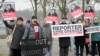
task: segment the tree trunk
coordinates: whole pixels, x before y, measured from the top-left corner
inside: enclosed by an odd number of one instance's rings
[[[37,0],[34,0],[35,4],[35,8],[34,13],[35,11],[35,16],[37,16]]]
[[[46,16],[46,7],[44,7],[43,12],[43,18],[47,17]]]

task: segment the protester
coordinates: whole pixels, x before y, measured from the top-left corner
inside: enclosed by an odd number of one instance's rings
[[[59,40],[59,44],[60,52],[60,56],[68,56],[68,54],[70,43],[70,37],[60,37]],[[62,17],[62,22],[60,23],[61,25],[64,24],[69,24],[67,22],[67,18],[65,16],[63,19]]]
[[[25,27],[23,25],[23,18],[22,17],[18,17],[17,19],[15,32],[14,33],[12,42],[9,48],[10,49],[10,53],[9,56],[21,56],[20,41],[23,35]],[[6,22],[8,21],[3,21],[6,27],[10,28],[11,29],[15,28],[14,27],[14,25],[10,25]]]
[[[93,33],[91,34],[91,41],[92,41],[92,56],[95,56],[95,51],[98,50],[98,52],[97,53],[99,53],[99,56],[100,56],[100,32],[97,33]],[[94,22],[93,22],[93,25],[91,25],[95,27],[95,26],[100,26],[100,21],[99,21],[99,17],[95,17],[93,19]],[[98,46],[96,47],[96,46]],[[99,47],[97,48],[97,47]]]
[[[14,7],[13,9],[11,4],[7,4],[4,10],[5,13],[10,12],[15,12]]]
[[[83,53],[85,41],[85,37],[83,36],[76,36],[75,39],[76,53],[76,56],[83,56]],[[77,24],[83,24],[83,23],[82,19],[78,19],[77,22]],[[79,52],[80,52],[80,53],[79,54]]]
[[[27,38],[34,41],[34,40],[39,40],[40,39],[43,38],[42,28],[37,21],[38,18],[36,16],[32,16],[32,18],[31,18],[31,23],[28,26],[27,25],[25,30],[24,35],[22,39],[27,39]],[[28,50],[25,51],[25,53],[22,53],[22,56],[28,56],[31,55],[34,56],[34,54],[31,53],[30,55],[29,52],[27,52]],[[36,54],[36,56],[45,56],[40,54]],[[28,48],[32,48],[32,47],[28,47]],[[22,45],[23,43],[21,44]],[[29,41],[27,40],[27,41]],[[29,44],[28,44],[29,45]],[[31,45],[31,44],[30,44]],[[34,47],[33,47],[34,48]],[[26,52],[27,52],[27,53]]]
[[[90,26],[89,25],[85,20],[83,23],[84,28],[84,32],[85,42],[86,54],[86,56],[88,56],[89,52],[89,45],[90,41],[89,34],[86,34],[86,32],[85,28]]]
[[[43,37],[47,39],[48,41],[48,46],[49,44],[48,49],[49,54],[47,53],[48,56],[52,56],[52,36],[51,29],[51,25],[50,24],[45,21],[47,20],[44,20],[43,29]]]

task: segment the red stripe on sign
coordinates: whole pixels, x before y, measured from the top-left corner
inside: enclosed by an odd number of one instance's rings
[[[73,12],[71,12],[72,17],[74,17],[82,13],[83,13],[82,10],[82,8],[80,8],[78,9]]]
[[[6,12],[8,13],[3,13],[3,17],[6,18],[11,18],[16,17],[16,12]]]

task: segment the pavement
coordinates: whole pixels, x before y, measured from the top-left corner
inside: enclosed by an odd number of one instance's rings
[[[0,39],[0,56],[8,56],[9,50],[7,46],[6,41],[5,39]],[[53,43],[52,56],[59,56],[59,44],[58,39],[54,39],[53,42]],[[69,52],[69,56],[75,56],[75,55],[70,49]],[[84,52],[84,56],[87,56],[85,54]],[[89,56],[90,56],[90,55],[89,54]]]

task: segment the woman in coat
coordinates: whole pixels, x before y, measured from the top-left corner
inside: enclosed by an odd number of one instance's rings
[[[21,56],[21,52],[20,43],[21,39],[24,34],[23,34],[25,30],[25,27],[23,25],[23,18],[22,17],[18,17],[16,25],[16,28],[14,33],[12,42],[10,46],[9,45],[10,51],[10,52],[9,56]],[[8,21],[4,21],[5,26],[13,30],[14,26],[15,25],[11,25],[6,22]]]
[[[83,36],[76,36],[75,39],[76,53],[76,56],[83,56],[83,53],[85,41],[85,37]],[[83,23],[82,19],[78,19],[77,22],[77,24],[83,24]],[[80,50],[80,54],[79,52]]]

